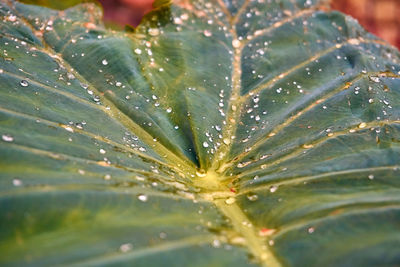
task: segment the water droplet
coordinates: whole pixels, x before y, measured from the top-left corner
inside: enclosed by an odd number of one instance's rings
[[[103,65],[108,65],[108,61],[105,59],[103,59],[102,62]]]
[[[14,138],[10,135],[2,135],[2,140],[6,142],[10,142],[14,141]]]
[[[124,253],[128,252],[129,251],[133,248],[133,245],[130,243],[125,243],[127,244],[122,244],[120,247],[120,251]]]
[[[19,179],[15,179],[17,178],[13,179],[13,185],[16,186],[22,186],[22,181]]]
[[[212,245],[214,248],[218,248],[221,247],[221,243],[220,240],[216,239],[212,241]]]
[[[374,179],[374,175],[372,174],[371,173],[368,177],[368,179],[373,180]]]
[[[362,129],[366,127],[368,125],[364,122],[363,122],[359,124],[358,127],[358,128]]]
[[[148,196],[143,194],[139,194],[138,197],[139,200],[143,202],[146,202],[148,200]]]
[[[225,202],[227,205],[231,205],[231,204],[235,203],[236,200],[234,199],[236,198],[230,197],[226,199]]]
[[[155,28],[150,28],[148,31],[148,33],[152,36],[158,36],[160,32],[159,29]]]
[[[310,229],[309,227],[307,231],[309,231],[307,232],[311,234],[314,233],[315,230],[314,227],[310,227]]]
[[[22,80],[21,79],[20,84],[22,87],[26,87],[30,85],[29,84],[28,81],[24,80]]]
[[[256,201],[258,199],[258,195],[256,194],[250,193],[252,194],[248,194],[247,196],[248,200],[252,201]]]
[[[105,154],[106,152],[106,150],[102,149],[101,149],[98,151],[102,154]]]
[[[207,148],[208,146],[209,148],[209,144],[207,142],[203,142],[203,147]]]
[[[380,81],[379,77],[370,77],[371,80],[376,83],[379,83]]]
[[[273,193],[277,191],[278,187],[279,186],[271,186],[269,190],[270,190],[271,193]]]
[[[224,138],[223,140],[224,144],[229,145],[230,143],[230,139],[228,138]]]
[[[203,32],[204,36],[209,37],[211,37],[212,36],[212,32],[208,30],[204,30]]]
[[[167,238],[167,234],[164,232],[160,232],[159,236],[161,240],[162,239],[166,239]]]
[[[137,48],[133,51],[137,54],[140,55],[142,52],[142,50],[138,48]]]
[[[241,43],[238,39],[234,39],[232,42],[232,46],[235,48],[239,48],[241,44]]]
[[[171,113],[172,112],[172,108],[170,107],[169,106],[166,110],[167,113]]]
[[[110,180],[111,179],[111,175],[107,174],[104,176],[105,181],[106,180]]]

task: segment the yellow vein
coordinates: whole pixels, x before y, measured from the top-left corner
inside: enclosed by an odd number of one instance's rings
[[[111,140],[107,138],[90,132],[86,130],[79,129],[70,125],[65,125],[39,117],[15,111],[0,107],[0,112],[1,112],[27,119],[43,124],[50,125],[54,127],[62,129],[66,129],[66,127],[71,128],[75,132],[90,137],[94,139],[114,146],[119,148],[125,152],[129,152],[147,160],[151,161],[157,164],[170,168],[171,170],[176,169],[176,167],[168,164],[141,152],[131,148],[130,147]]]
[[[250,42],[269,33],[294,20],[303,16],[311,14],[319,9],[318,7],[308,9],[304,9],[290,16],[284,18],[276,22],[272,25],[268,27],[261,30],[256,30],[251,37],[250,35],[244,42],[245,47],[249,42]]]
[[[251,1],[249,0],[245,0],[245,1],[237,12],[233,18],[232,16],[231,23],[232,25],[236,25],[238,22],[241,16],[248,6],[249,5]]]
[[[387,121],[375,122],[375,121],[367,123],[361,122],[357,125],[353,126],[341,131],[333,132],[328,133],[328,134],[299,146],[295,146],[289,149],[289,153],[284,154],[271,162],[262,164],[262,162],[260,159],[256,159],[245,165],[247,166],[252,163],[260,163],[257,165],[262,165],[263,170],[267,170],[271,167],[277,165],[294,158],[308,150],[317,147],[322,144],[329,140],[336,138],[339,136],[344,136],[350,134],[359,132],[365,130],[392,124],[400,123],[400,120],[393,120],[395,121],[385,120]],[[237,180],[243,177],[259,171],[260,170],[248,170],[241,173],[234,178]]]
[[[232,90],[230,95],[228,108],[226,116],[226,125],[223,130],[222,135],[223,142],[217,151],[212,164],[211,169],[218,170],[221,166],[221,162],[224,158],[229,152],[231,148],[231,144],[233,143],[233,138],[236,131],[237,125],[237,119],[240,115],[241,108],[237,105],[240,100],[241,82],[241,72],[242,74],[241,66],[242,48],[237,38],[236,32],[233,30],[231,31],[233,51],[232,66],[233,66],[232,71],[231,82]]]
[[[257,261],[263,266],[267,267],[276,267],[281,266],[279,261],[265,243],[265,239],[259,236],[257,229],[253,226],[242,209],[236,201],[235,196],[225,192],[230,192],[228,187],[222,183],[218,173],[210,171],[203,176],[196,180],[196,183],[205,188],[212,188],[215,194],[211,193],[199,194],[206,200],[212,201],[221,212],[229,219],[234,231],[240,235],[243,239],[243,243],[254,256]]]
[[[392,73],[382,72],[369,72],[365,73],[362,73],[358,75],[350,81],[346,83],[342,86],[338,87],[324,95],[320,98],[316,100],[312,100],[313,103],[305,107],[294,115],[291,116],[284,121],[274,127],[272,131],[268,132],[264,137],[258,140],[252,145],[248,148],[247,152],[243,152],[236,157],[231,161],[224,165],[225,171],[229,167],[235,162],[239,161],[247,155],[253,150],[259,147],[264,144],[264,142],[278,134],[280,131],[288,126],[300,117],[322,103],[326,102],[328,100],[332,97],[341,92],[348,89],[353,83],[355,83],[363,78],[370,76],[393,77],[397,78],[398,76]]]
[[[216,1],[218,5],[221,9],[222,11],[226,16],[231,23],[232,20],[232,14],[231,14],[223,1],[224,0],[216,0]]]
[[[344,213],[331,214],[323,218],[320,218],[312,220],[302,220],[299,222],[293,223],[282,227],[270,238],[276,239],[288,232],[294,230],[298,230],[302,228],[304,228],[308,226],[317,225],[326,220],[333,220],[338,218],[341,217],[359,214],[363,214],[366,213],[370,214],[373,212],[381,212],[390,209],[400,209],[400,205],[390,203],[390,205],[388,205],[380,207],[373,207],[375,208],[367,207],[363,209],[362,210],[359,206],[357,210],[352,209],[348,212]]]
[[[84,260],[74,263],[70,263],[67,265],[55,265],[58,266],[70,266],[76,267],[80,266],[85,267],[94,266],[115,264],[119,263],[121,264],[125,261],[131,261],[138,258],[143,257],[151,256],[158,253],[162,253],[174,250],[177,250],[189,247],[203,245],[211,243],[215,237],[212,235],[201,235],[197,236],[193,236],[182,239],[181,240],[165,242],[158,245],[145,248],[137,248],[129,252],[121,253],[123,252],[117,253],[118,252],[106,254],[102,256],[98,256]]]
[[[56,94],[61,95],[69,99],[91,107],[102,111],[103,112],[107,112],[106,108],[102,106],[89,101],[83,98],[81,98],[74,94],[54,88],[48,85],[32,79],[18,75],[18,74],[8,72],[3,70],[3,75],[7,75],[16,79],[20,81],[22,80],[26,80],[31,84],[48,91]]]
[[[116,106],[113,102],[103,95],[103,93],[101,92],[77,72],[61,57],[52,57],[60,62],[59,63],[67,68],[71,72],[82,82],[90,85],[92,91],[94,91],[100,98],[104,104],[110,108],[105,110],[111,117],[118,118],[122,124],[138,136],[145,142],[149,144],[153,142],[154,137],[143,128],[135,122],[127,115]],[[187,158],[179,150],[179,155],[177,155],[167,148],[162,144],[158,141],[157,146],[153,146],[153,150],[157,151],[161,155],[165,156],[167,160],[178,165],[184,171],[191,173],[194,168],[195,168],[194,163]],[[49,53],[47,54],[58,55],[49,45],[47,45],[44,39],[42,39],[43,43],[47,46],[43,49]],[[22,16],[19,16],[24,22],[27,26],[31,28],[32,32],[36,31],[31,23]],[[14,13],[18,13],[10,2],[8,1],[9,5],[14,11]]]
[[[259,85],[248,93],[242,96],[242,101],[244,101],[256,94],[260,93],[264,89],[270,88],[278,82],[291,74],[296,71],[304,67],[328,54],[337,50],[347,45],[358,45],[361,43],[368,43],[372,44],[373,43],[382,45],[386,43],[379,40],[369,39],[361,39],[363,38],[356,39],[352,38],[347,40],[346,42],[336,44],[324,50],[317,53],[310,58],[296,65],[284,72],[270,79],[267,83]]]
[[[308,176],[304,176],[291,178],[287,178],[284,180],[276,182],[271,181],[266,184],[255,187],[251,187],[241,190],[238,195],[248,194],[246,193],[270,189],[270,185],[278,186],[282,186],[293,185],[320,179],[327,178],[334,176],[365,173],[372,173],[381,171],[392,170],[400,170],[400,165],[394,165],[392,166],[383,166],[375,167],[360,169],[352,169],[323,173],[316,175]]]
[[[142,187],[125,187],[127,186],[118,187],[118,182],[124,182],[115,179],[113,183],[101,184],[70,184],[72,183],[57,185],[47,185],[39,184],[17,187],[16,187],[11,190],[0,192],[0,198],[5,198],[19,196],[25,197],[29,194],[42,194],[56,192],[66,192],[70,191],[75,193],[81,191],[90,191],[98,193],[113,193],[127,195],[134,195],[143,194],[147,196],[179,200],[193,201],[193,198],[185,197],[185,195],[175,194],[170,194],[159,191],[153,190],[147,190]],[[201,199],[197,200],[196,198],[196,202],[209,203]],[[25,182],[29,183],[28,178]]]
[[[70,160],[71,161],[100,166],[107,169],[108,168],[122,170],[126,171],[140,174],[145,175],[149,175],[153,177],[159,177],[158,179],[162,180],[166,178],[161,175],[153,173],[155,172],[146,171],[122,165],[118,165],[106,162],[102,160],[98,161],[80,157],[76,156],[69,155],[57,152],[49,151],[28,146],[20,144],[16,144],[15,142],[11,143],[7,143],[3,142],[3,147],[7,146],[15,149],[24,151],[30,153],[34,155],[47,157],[52,159],[64,161]]]

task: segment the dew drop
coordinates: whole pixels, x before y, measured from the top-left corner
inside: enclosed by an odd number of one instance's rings
[[[238,39],[234,39],[232,42],[232,46],[235,48],[239,48],[241,44],[239,40]]]
[[[121,252],[125,253],[131,250],[132,250],[133,246],[131,243],[125,243],[127,244],[122,244],[119,249],[120,249]]]
[[[363,122],[359,124],[358,127],[358,128],[362,129],[366,127],[368,125],[364,122]]]
[[[150,28],[148,31],[148,33],[152,36],[158,36],[160,32],[159,29],[155,28]]]
[[[211,37],[212,36],[212,32],[208,30],[204,30],[203,32],[204,36],[209,37]]]
[[[108,61],[105,59],[103,59],[102,62],[103,65],[108,65]]]
[[[209,144],[207,142],[203,142],[203,147],[207,148],[208,146],[209,148]]]
[[[170,107],[169,106],[166,110],[167,113],[171,113],[172,112],[172,108]]]
[[[142,50],[138,48],[137,48],[133,51],[137,54],[140,55],[142,52]]]
[[[212,245],[214,248],[218,248],[221,247],[221,243],[220,240],[216,239],[212,241]]]
[[[139,194],[138,197],[139,200],[143,202],[146,202],[148,200],[148,196],[143,194]]]
[[[271,186],[269,190],[272,194],[273,193],[277,191],[278,187],[276,186]]]
[[[310,229],[309,227],[307,231],[309,231],[307,232],[311,234],[314,233],[315,230],[314,227],[310,227]]]
[[[98,151],[102,154],[105,154],[106,152],[106,150],[102,149],[101,149]]]
[[[224,138],[223,141],[225,145],[229,145],[230,143],[230,139],[228,138]]]
[[[2,140],[6,142],[10,142],[14,141],[14,138],[10,135],[2,135]]]
[[[236,198],[230,197],[226,199],[225,202],[227,205],[231,205],[231,204],[235,203],[236,200],[234,199]]]
[[[252,201],[256,201],[258,199],[258,195],[256,194],[248,194],[247,197],[248,200]]]
[[[29,84],[28,81],[24,80],[22,80],[21,79],[20,84],[22,87],[26,87],[30,85]]]
[[[16,186],[22,186],[22,181],[19,179],[13,179],[13,185]]]
[[[373,174],[369,174],[371,175],[368,175],[368,179],[373,180],[374,179],[374,175]]]

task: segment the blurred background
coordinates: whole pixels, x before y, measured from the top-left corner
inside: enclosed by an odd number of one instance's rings
[[[354,17],[368,30],[384,39],[394,45],[400,48],[400,14],[398,14],[400,10],[400,0],[331,0],[333,8],[341,11]],[[105,20],[110,23],[116,23],[120,25],[124,25],[129,24],[134,26],[138,24],[143,14],[151,10],[153,0],[99,0],[104,7],[105,16]]]
[[[341,11],[354,17],[359,20],[360,24],[364,26],[369,31],[400,48],[400,0],[331,0],[333,8]]]
[[[400,49],[400,14],[398,14],[400,10],[400,0],[330,0],[332,5],[333,9],[339,10],[356,18],[364,28],[387,41]],[[104,9],[106,24],[116,29],[121,29],[128,24],[134,26],[138,25],[143,15],[152,9],[153,0],[96,0],[103,5]],[[81,2],[83,0],[18,0],[23,2],[39,4],[56,8],[63,9]],[[85,0],[88,1],[96,1],[94,0]]]

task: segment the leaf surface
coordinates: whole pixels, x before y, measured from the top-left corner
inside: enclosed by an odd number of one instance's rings
[[[400,78],[399,51],[363,30],[353,19],[329,10],[323,1],[298,0],[266,1],[197,1],[157,2],[155,11],[149,13],[134,31],[117,32],[106,29],[101,21],[101,9],[93,4],[83,4],[61,11],[10,1],[1,1],[0,109],[0,262],[5,266],[105,266],[358,266],[395,265],[399,263],[400,169]]]

